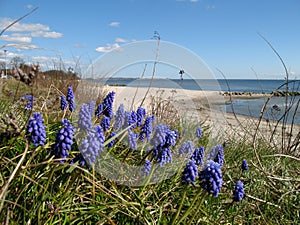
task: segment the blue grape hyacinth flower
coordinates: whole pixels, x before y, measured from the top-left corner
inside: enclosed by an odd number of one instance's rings
[[[26,101],[25,108],[27,110],[32,110],[33,106],[34,97],[31,95],[25,95],[20,98],[23,99]]]
[[[26,131],[26,137],[30,142],[34,144],[35,147],[42,146],[46,143],[46,134],[44,122],[42,115],[38,112],[34,112],[36,113],[33,113],[33,117],[31,117],[27,126]]]
[[[61,108],[60,106],[61,110],[66,110],[68,106],[68,104],[64,95],[62,95],[61,98]]]
[[[139,139],[142,141],[146,138],[147,141],[151,141],[150,140],[152,132],[152,127],[154,119],[154,116],[147,116],[144,123],[141,128],[140,130]]]
[[[114,115],[113,114],[113,104],[115,93],[113,90],[111,93],[110,91],[104,99],[102,105],[103,103],[103,113],[102,111],[103,115],[104,115],[109,118],[112,119]]]
[[[242,162],[242,164],[241,168],[243,172],[248,170],[248,164],[246,159],[245,158]]]
[[[179,155],[186,155],[184,154],[192,155],[194,151],[195,147],[194,149],[194,145],[193,141],[189,141],[187,142],[183,142],[180,148],[179,149]]]
[[[143,107],[139,106],[136,113],[137,115],[137,125],[138,127],[142,126],[144,118],[146,115],[146,111]]]
[[[212,160],[220,164],[221,168],[222,167],[225,160],[223,150],[223,146],[219,144],[215,146],[214,147],[210,152],[208,155],[208,160]]]
[[[81,106],[78,118],[78,127],[82,130],[90,130],[92,127],[92,118],[90,110],[90,105],[85,103]]]
[[[172,152],[170,148],[171,146],[175,146],[178,135],[177,131],[175,131],[169,130],[169,126],[163,126],[161,123],[154,128],[154,134],[151,140],[150,139],[150,143],[153,147],[153,151],[152,154],[156,161],[159,162],[160,166],[162,166],[167,163],[171,163],[172,161]]]
[[[142,174],[146,176],[150,176],[148,175],[150,174],[152,165],[151,166],[151,161],[147,160],[146,159],[144,166],[142,170]]]
[[[137,150],[137,134],[136,134],[133,132],[132,131],[128,131],[128,144],[129,148],[133,150]]]
[[[161,166],[165,165],[167,163],[172,163],[172,152],[169,147],[157,147],[153,149],[153,156],[154,156],[156,160],[160,165]]]
[[[70,121],[66,119],[64,119],[62,120],[63,126],[58,132],[56,136],[56,140],[51,149],[51,154],[55,156],[55,158],[62,158],[61,163],[63,163],[68,155],[69,155],[68,151],[70,151],[73,143],[73,139],[75,130]]]
[[[212,194],[213,197],[217,197],[220,191],[223,184],[222,173],[220,164],[217,163],[211,160],[209,160],[202,171],[199,174],[199,178],[201,187],[207,191],[208,193]]]
[[[244,188],[243,183],[239,180],[235,186],[235,189],[233,191],[233,200],[236,202],[238,202],[242,200],[244,196],[245,192],[244,194]]]
[[[112,148],[115,142],[115,139],[113,140],[107,144],[108,149],[109,148]],[[108,140],[116,135],[116,133],[115,132],[111,132],[107,139]]]
[[[192,157],[191,155],[191,159],[195,161],[196,165],[201,166],[203,165],[204,161],[204,148],[202,145],[200,148],[196,148],[194,151]]]
[[[95,113],[95,117],[96,115],[99,119],[103,111],[104,106],[102,105],[104,104],[99,104],[96,109]]]
[[[166,135],[168,127],[166,126],[161,125],[163,124],[158,124],[158,125],[154,127],[154,133],[152,139],[150,140],[150,144],[154,147],[160,146],[164,145],[164,144],[166,140]]]
[[[100,125],[102,128],[104,132],[109,130],[110,128],[110,123],[111,121],[109,117],[105,116],[104,116],[101,121],[100,124]]]
[[[99,157],[101,152],[103,151],[103,142],[101,138],[99,137],[99,133],[94,129],[95,130],[91,130],[87,133],[86,137],[87,138],[82,141],[80,149],[83,156],[85,160],[89,165],[93,165],[97,160],[97,157]]]
[[[113,127],[116,132],[120,130],[123,126],[125,121],[125,111],[123,103],[122,105],[121,103],[117,111],[116,112],[115,119]]]
[[[76,106],[75,99],[72,87],[70,86],[69,85],[67,94],[66,99],[69,105],[69,109],[72,113],[73,112],[76,110]]]
[[[196,181],[196,179],[198,175],[198,168],[194,160],[190,160],[188,164],[186,164],[186,166],[182,174],[182,176],[181,178],[183,182],[187,184],[191,184],[194,185]]]
[[[202,136],[202,129],[199,125],[196,130],[196,136],[197,138],[201,138]]]

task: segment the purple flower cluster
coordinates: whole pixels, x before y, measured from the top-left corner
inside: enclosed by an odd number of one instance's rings
[[[146,136],[147,141],[149,141],[151,136],[152,130],[152,125],[154,121],[154,116],[147,116],[144,123],[141,128],[140,130],[139,139],[143,141]]]
[[[86,136],[86,139],[83,140],[80,149],[83,156],[85,160],[89,165],[93,165],[97,160],[97,158],[103,150],[104,144],[103,146],[103,141],[99,135],[98,131],[94,129],[95,130],[90,130]]]
[[[42,146],[46,143],[46,134],[43,117],[42,116],[39,112],[35,112],[34,114],[33,112],[33,117],[31,117],[27,126],[26,131],[26,137],[30,142],[34,144],[35,147]]]
[[[125,111],[123,103],[122,105],[121,103],[117,111],[116,112],[114,124],[114,129],[115,131],[119,131],[122,128],[125,121]]]
[[[62,120],[63,126],[59,131],[56,136],[56,140],[54,144],[52,145],[51,154],[55,156],[55,158],[61,158],[65,159],[69,154],[68,151],[70,151],[73,143],[73,139],[75,130],[70,121],[66,119],[64,119]],[[61,160],[61,162],[64,162],[64,160]]]
[[[103,107],[104,108],[103,104],[99,104],[97,107],[96,112],[95,110],[95,114],[99,119],[103,111]]]
[[[115,139],[113,140],[107,144],[108,149],[109,148],[112,148],[115,142]],[[110,139],[116,135],[116,133],[115,132],[111,132],[107,139],[109,140]]]
[[[92,127],[92,118],[90,110],[90,105],[85,103],[81,106],[78,118],[78,127],[82,130],[90,130]]]
[[[109,117],[105,116],[103,116],[102,121],[101,119],[100,125],[102,128],[104,132],[109,130],[110,128],[110,122],[111,122]]]
[[[125,117],[124,128],[126,128],[130,126],[130,130],[131,129],[136,127],[137,119],[137,115],[135,111],[126,111],[125,113]]]
[[[224,158],[223,147],[223,146],[219,144],[215,146],[208,155],[208,160],[212,160],[218,163],[222,167],[225,160]]]
[[[128,142],[129,148],[133,150],[137,150],[137,136],[138,138],[137,134],[136,134],[133,132],[129,130],[128,133]]]
[[[154,134],[151,140],[150,139],[150,143],[153,147],[153,152],[152,154],[156,161],[162,166],[167,163],[171,163],[172,161],[172,153],[170,149],[171,146],[175,146],[178,135],[176,131],[169,130],[169,126],[163,126],[161,123],[154,128]]]
[[[211,160],[209,160],[202,171],[201,171],[199,175],[200,183],[201,187],[205,189],[208,193],[212,194],[213,197],[217,197],[221,189],[223,183],[221,167],[220,164],[217,163]]]
[[[201,138],[202,136],[202,129],[199,125],[196,130],[196,136],[197,138]]]
[[[179,149],[179,153],[180,155],[184,155],[187,154],[192,155],[194,151],[194,143],[191,141],[187,141],[189,142],[183,142],[180,148]]]
[[[141,126],[146,115],[146,111],[143,107],[139,106],[136,113],[137,117],[137,126],[139,127]]]
[[[191,160],[193,160],[194,161],[196,165],[201,166],[203,165],[204,161],[204,148],[202,145],[200,148],[196,148],[194,151],[192,157],[191,155]]]
[[[111,119],[113,118],[113,104],[115,93],[114,91],[110,92],[109,92],[101,104],[99,104],[96,110],[95,114],[99,119],[101,115],[102,114],[107,117]]]
[[[61,108],[60,106],[61,110],[66,110],[68,106],[67,100],[66,99],[64,95],[61,95]]]
[[[149,175],[151,171],[151,162],[148,160],[146,160],[144,166],[142,170],[142,174],[148,176],[149,176]]]
[[[233,191],[233,200],[236,202],[238,202],[242,200],[244,196],[245,192],[244,194],[244,190],[243,183],[239,180],[235,186],[235,189]]]
[[[241,168],[243,172],[248,170],[248,164],[245,158],[242,162],[242,164]]]
[[[190,160],[188,164],[186,164],[186,166],[182,174],[182,181],[187,184],[195,184],[196,178],[198,175],[198,168],[194,160]]]
[[[26,101],[25,108],[27,110],[32,110],[33,106],[34,97],[31,95],[25,95],[20,98]]]
[[[68,103],[69,109],[72,113],[73,112],[76,110],[76,105],[73,91],[71,85],[70,87],[69,85],[67,94],[66,99]]]

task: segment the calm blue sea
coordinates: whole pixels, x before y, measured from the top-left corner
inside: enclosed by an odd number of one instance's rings
[[[214,80],[190,80],[186,79],[182,80],[176,79],[154,79],[151,85],[152,87],[167,88],[179,88],[191,90],[233,91],[238,92],[270,93],[282,86],[281,90],[285,90],[285,85],[284,87],[285,80],[250,80],[244,79]],[[300,124],[300,106],[297,108],[297,101],[299,105],[300,96],[288,97],[288,104],[286,105],[286,97],[273,97],[267,106],[264,119],[277,120],[282,116],[285,111],[285,107],[287,106],[291,108],[289,114],[287,122]],[[220,106],[221,109],[231,113],[234,109],[235,113],[249,116],[258,117],[260,116],[260,112],[267,98],[258,98],[256,99],[241,99],[235,100],[230,104]],[[119,78],[114,78],[106,81],[105,84],[115,84],[136,87],[148,87],[151,81],[147,79]],[[300,91],[300,80],[292,81],[289,85],[289,90]]]
[[[224,91],[240,91],[260,93],[269,93],[275,90],[279,87],[284,84],[285,80],[259,80],[235,79],[230,79],[226,81],[222,79],[216,80],[210,80],[202,79],[196,80],[186,79],[182,80],[178,79],[154,79],[152,82],[152,87],[171,88],[179,88],[191,90],[201,90]],[[104,83],[109,84],[114,84],[130,86],[148,87],[151,80],[149,79],[145,79],[123,78],[111,78]],[[299,86],[299,80],[298,83]]]

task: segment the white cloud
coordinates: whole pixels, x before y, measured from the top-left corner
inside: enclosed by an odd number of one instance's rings
[[[200,0],[190,0],[190,2],[198,2]]]
[[[112,22],[108,25],[111,26],[116,27],[120,26],[120,22]]]
[[[117,43],[123,43],[130,42],[128,40],[121,38],[116,38],[115,41]]]
[[[56,32],[52,31],[54,32],[42,31],[34,31],[36,32],[32,32],[31,35],[33,37],[37,37],[52,38],[60,38],[64,35],[62,33]]]
[[[215,6],[213,5],[207,5],[206,8],[206,10],[210,10],[215,9]]]
[[[45,31],[49,31],[51,29],[47,26],[39,23],[22,23],[18,22],[12,26],[8,29],[8,31],[21,32],[29,32],[41,30]],[[0,18],[0,29],[3,29],[9,25],[14,22],[14,20],[10,18]]]
[[[115,44],[108,44],[105,46],[100,46],[97,48],[96,49],[97,52],[101,52],[103,53],[110,52],[110,51],[118,49],[120,46],[118,43],[113,43]]]
[[[25,6],[29,9],[32,9],[33,7],[33,6],[29,4]]]
[[[0,49],[2,49],[6,47],[12,47],[18,49],[16,50],[23,49],[27,50],[30,49],[44,49],[42,48],[41,48],[35,45],[29,45],[18,43],[20,44],[14,43],[11,43],[4,45],[0,47]]]
[[[27,43],[31,43],[32,39],[31,37],[25,35],[17,34],[14,34],[10,35],[2,35],[0,38],[0,40],[10,42],[18,42]]]

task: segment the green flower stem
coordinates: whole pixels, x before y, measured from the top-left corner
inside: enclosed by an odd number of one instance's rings
[[[10,183],[11,183],[17,173],[23,162],[26,156],[28,151],[29,145],[28,141],[26,139],[26,146],[22,156],[14,170],[10,176],[8,180],[1,190],[0,197],[0,212],[2,209],[3,203],[5,200],[5,196]]]
[[[188,225],[192,224],[194,219],[197,214],[197,213],[199,210],[203,213],[208,217],[207,213],[201,209],[201,207],[205,198],[207,194],[206,191],[202,196],[202,198],[198,201],[195,212],[194,213],[191,219],[190,219],[188,224],[186,225]]]
[[[201,188],[200,187],[196,196],[195,196],[190,206],[185,212],[184,214],[178,222],[177,224],[179,224],[193,211],[195,202],[198,200],[202,203],[206,195],[206,191],[205,193],[203,193]],[[199,199],[199,198],[202,193],[202,196],[200,200]]]
[[[184,203],[184,201],[186,197],[187,188],[183,188],[185,189],[183,195],[178,209],[177,210],[176,214],[173,219],[172,222],[172,224],[170,225],[174,225],[180,213],[182,207]]]

